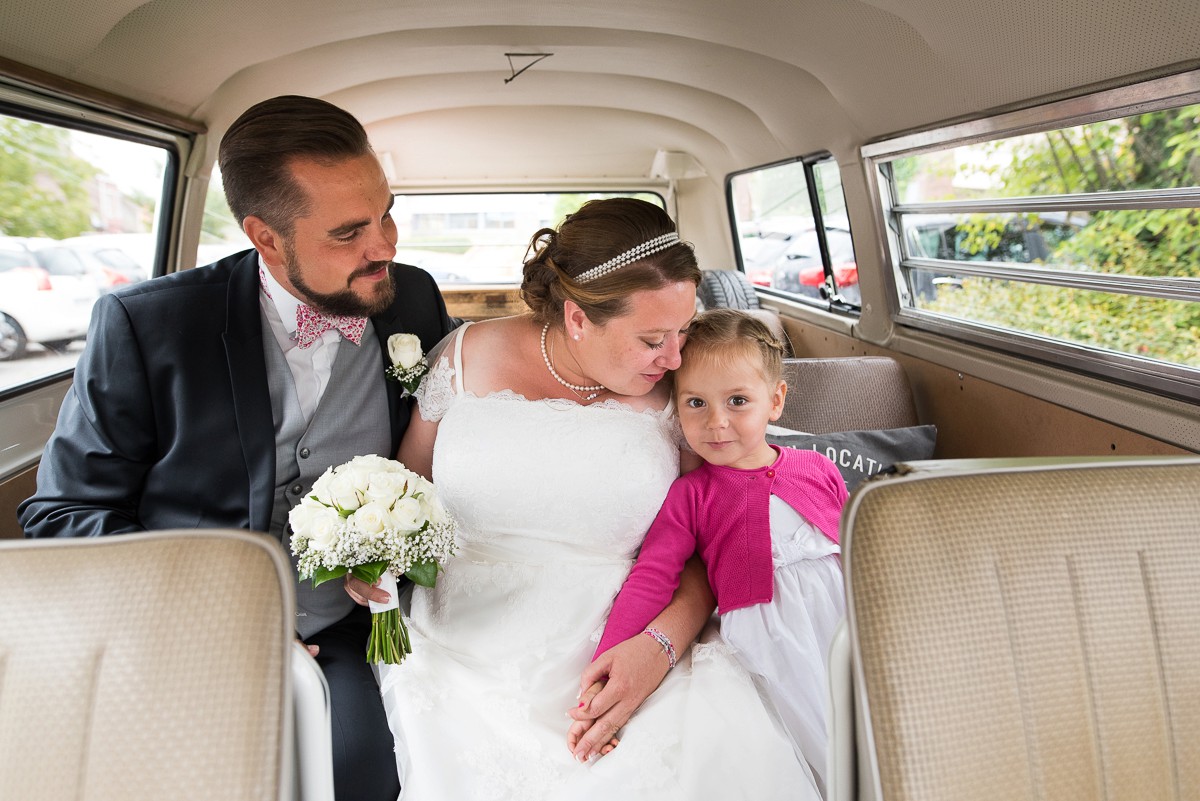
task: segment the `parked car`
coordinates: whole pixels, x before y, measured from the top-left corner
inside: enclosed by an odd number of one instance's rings
[[[113,268],[89,250],[77,249],[55,240],[31,240],[29,246],[38,262],[50,275],[52,282],[75,280],[90,283],[99,294],[107,293],[121,286],[130,284],[132,280],[125,271]]]
[[[791,233],[775,230],[758,230],[741,237],[739,244],[741,259],[744,270],[751,283],[758,286],[771,287],[777,263],[784,253],[793,237]],[[746,228],[753,227],[747,223]]]
[[[777,259],[772,279],[772,287],[799,295],[817,298],[825,297],[824,287],[826,277],[815,230],[808,230],[794,236]],[[825,230],[834,279],[841,297],[852,304],[861,302],[856,259],[849,228],[827,226]]]
[[[55,276],[39,263],[35,253],[18,240],[0,237],[0,362],[23,356],[29,343],[38,343],[55,350],[63,349],[72,341],[86,336],[92,308],[99,294],[95,285],[80,276]]]
[[[1058,244],[1075,235],[1084,222],[1064,212],[1043,212],[1034,223],[1021,216],[1002,218],[1003,226],[997,239],[991,240],[971,236],[971,225],[951,215],[929,215],[905,230],[905,245],[909,258],[1033,264],[1041,264],[1051,260]],[[960,287],[962,282],[960,276],[914,269],[909,276],[913,291],[918,297],[933,299],[940,287]]]
[[[111,279],[111,288],[124,284],[137,282],[147,279],[152,271],[155,246],[153,234],[95,234],[65,239],[58,243],[79,255],[88,269],[108,275]]]

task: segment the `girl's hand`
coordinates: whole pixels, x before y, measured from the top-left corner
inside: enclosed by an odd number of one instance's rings
[[[591,727],[594,721],[589,719],[573,721],[568,731],[567,738],[567,746],[573,753],[577,750],[581,738]],[[587,709],[592,700],[604,687],[604,681],[597,681],[581,694],[581,699],[576,709]],[[619,744],[619,740],[615,736],[602,745],[599,752],[601,756],[608,754]]]

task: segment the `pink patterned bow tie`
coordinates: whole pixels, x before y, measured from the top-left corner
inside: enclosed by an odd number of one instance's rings
[[[337,329],[343,337],[358,345],[365,331],[366,318],[349,316],[329,315],[319,312],[304,304],[299,304],[296,310],[297,327],[294,338],[299,348],[304,349],[309,347],[331,328]]]

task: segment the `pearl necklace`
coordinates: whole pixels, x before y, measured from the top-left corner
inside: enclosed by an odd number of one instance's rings
[[[595,398],[607,388],[602,385],[588,386],[581,386],[570,383],[563,379],[555,369],[547,352],[546,339],[550,325],[548,322],[542,329],[540,340],[541,353],[544,361],[551,375],[557,382],[576,393],[584,400],[589,401]],[[583,393],[592,393],[585,397]]]

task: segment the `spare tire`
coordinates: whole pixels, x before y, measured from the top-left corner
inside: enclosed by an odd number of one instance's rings
[[[699,298],[705,309],[722,307],[740,309],[759,309],[760,304],[752,284],[743,272],[733,270],[704,270],[697,291]]]

